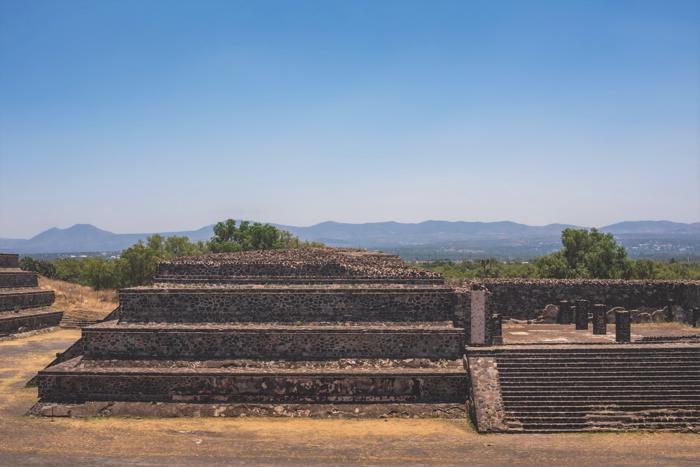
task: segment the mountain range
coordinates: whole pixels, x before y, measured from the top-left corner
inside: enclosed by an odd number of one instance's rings
[[[554,251],[560,247],[560,234],[563,229],[574,226],[563,224],[552,224],[544,226],[531,226],[508,221],[498,222],[457,222],[431,220],[419,223],[382,222],[354,224],[329,221],[306,227],[275,225],[305,240],[319,241],[331,246],[340,246],[379,249],[400,254],[407,259],[449,259],[487,257],[527,259]],[[601,231],[611,233],[636,257],[677,258],[700,257],[700,223],[681,223],[666,221],[628,221],[601,227]],[[147,237],[151,233],[119,234],[100,229],[90,224],[77,224],[65,229],[51,228],[29,239],[0,239],[0,251],[26,254],[107,253],[118,252]],[[165,236],[186,236],[194,241],[207,240],[213,235],[213,224],[197,230],[159,233]]]

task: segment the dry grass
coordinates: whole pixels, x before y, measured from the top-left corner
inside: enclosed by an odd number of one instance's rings
[[[89,287],[64,281],[50,279],[39,276],[39,286],[44,289],[54,290],[57,299],[52,307],[56,309],[64,311],[65,315],[71,317],[78,319],[101,319],[105,317],[117,307],[117,295],[115,290],[104,290],[96,291]]]

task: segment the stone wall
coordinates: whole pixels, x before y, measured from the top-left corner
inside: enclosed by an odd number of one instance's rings
[[[7,311],[19,309],[42,307],[50,306],[54,301],[54,291],[31,289],[29,290],[20,288],[18,289],[6,289],[4,293],[0,293],[0,311]]]
[[[42,402],[118,401],[191,402],[204,403],[209,402],[322,403],[326,402],[341,403],[347,402],[360,403],[396,402],[409,403],[454,402],[466,404],[467,379],[464,374],[431,374],[411,373],[393,374],[367,373],[360,376],[351,374],[297,374],[293,375],[269,374],[232,375],[210,371],[195,372],[191,371],[176,374],[148,369],[142,373],[122,374],[117,378],[102,371],[61,376],[56,376],[47,371],[38,379],[38,389]],[[70,361],[58,365],[67,365]]]
[[[0,268],[18,268],[18,255],[9,253],[0,253]]]
[[[58,311],[52,311],[45,313],[35,313],[21,312],[17,313],[11,312],[6,312],[0,313],[0,335],[20,332],[24,332],[54,326],[58,326],[62,316],[62,312]]]
[[[644,306],[651,307],[662,307],[667,305],[669,299],[673,299],[676,304],[687,310],[695,306],[700,306],[700,281],[632,280],[569,280],[547,279],[536,280],[524,279],[486,279],[471,282],[467,285],[484,284],[491,293],[491,312],[500,313],[504,318],[533,319],[549,304],[555,304],[562,300],[586,299],[593,303],[600,303],[632,309]]]
[[[36,287],[38,286],[37,274],[18,270],[0,270],[0,288]]]
[[[442,327],[438,328],[406,326],[381,329],[381,326],[344,328],[340,326],[319,328],[295,326],[280,327],[260,326],[254,328],[229,326],[201,325],[189,327],[166,325],[160,327],[133,325],[111,325],[107,323],[83,329],[85,355],[90,358],[170,358],[191,359],[246,358],[276,360],[358,358],[385,358],[400,359],[417,358],[440,359],[457,359],[463,357],[464,333],[458,328]]]
[[[232,288],[187,289],[126,289],[120,292],[119,319],[126,322],[249,322],[390,321],[453,321],[455,314],[455,293],[449,287],[420,287],[372,288],[361,287],[304,289],[298,288],[279,288],[275,289],[257,288],[236,289]]]

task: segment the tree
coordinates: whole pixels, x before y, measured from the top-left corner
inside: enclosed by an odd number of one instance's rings
[[[253,223],[241,221],[237,227],[235,220],[230,219],[217,223],[214,227],[214,237],[208,242],[207,246],[210,251],[215,253],[286,248],[302,248],[312,246],[323,246],[319,243],[303,242],[288,232],[277,228],[269,224]]]
[[[19,266],[22,270],[35,272],[45,277],[51,278],[55,278],[56,274],[56,269],[53,263],[48,261],[33,259],[35,258],[24,256],[19,261]]]
[[[595,229],[590,230],[569,228],[562,231],[562,250],[540,258],[536,262],[539,277],[566,278],[625,278],[630,276],[630,266],[625,248],[617,244],[612,234],[604,234]]]

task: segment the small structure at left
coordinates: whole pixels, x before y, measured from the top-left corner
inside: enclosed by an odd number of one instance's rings
[[[33,272],[24,271],[19,268],[18,255],[14,254],[0,253],[0,337],[7,335],[35,330],[43,328],[58,326],[64,313],[50,308],[55,299],[54,291],[39,289],[37,274]]]

